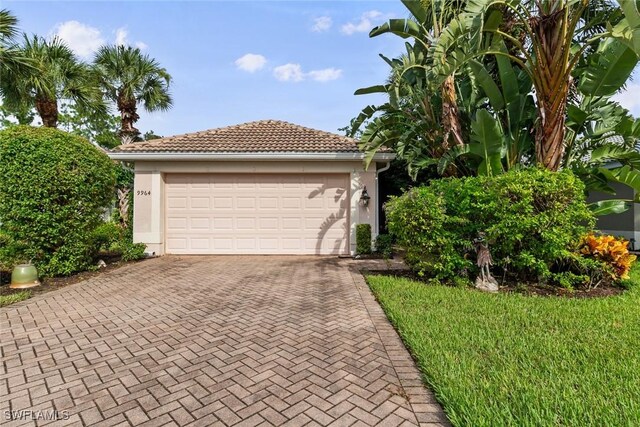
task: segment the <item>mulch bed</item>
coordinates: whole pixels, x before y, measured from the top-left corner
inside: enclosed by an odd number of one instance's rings
[[[105,272],[117,269],[127,264],[134,263],[140,261],[130,261],[126,262],[121,260],[119,255],[109,254],[101,254],[100,258],[108,265],[97,270],[80,272],[70,276],[62,277],[45,278],[41,279],[41,285],[39,286],[27,289],[13,289],[9,287],[11,272],[0,271],[0,295],[9,295],[26,290],[31,291],[33,296],[57,290],[70,285],[89,279]]]
[[[500,293],[517,293],[532,296],[551,296],[569,298],[595,298],[612,296],[621,294],[626,290],[623,288],[610,286],[598,287],[590,289],[582,288],[571,290],[555,286],[532,283],[525,284],[521,283],[508,283],[500,286]],[[388,275],[407,278],[416,281],[426,282],[424,278],[419,276],[410,270],[398,269],[390,270],[374,270],[362,271],[366,274],[377,275]]]

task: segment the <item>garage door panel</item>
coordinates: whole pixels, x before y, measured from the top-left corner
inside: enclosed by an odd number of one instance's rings
[[[236,208],[239,209],[247,209],[254,210],[256,206],[256,198],[254,197],[248,197],[238,196],[236,199]]]
[[[187,226],[187,222],[188,222],[186,217],[170,217],[167,222],[167,226],[168,230],[176,230],[185,231],[189,228]]]
[[[211,206],[210,199],[207,195],[206,197],[190,197],[189,200],[189,205],[192,210],[209,210]]]
[[[187,197],[181,196],[169,196],[167,202],[167,207],[170,209],[186,209],[187,207]],[[185,190],[186,192],[186,187]]]
[[[233,218],[231,217],[214,217],[213,220],[213,227],[212,231],[219,231],[223,232],[228,231],[233,229]]]
[[[211,220],[208,218],[196,217],[192,217],[189,222],[190,228],[193,230],[203,230],[208,231],[211,227]]]
[[[166,176],[167,207],[166,211],[167,253],[222,254],[244,253],[249,254],[347,254],[348,218],[348,175],[292,174],[197,174],[171,174]]]
[[[254,217],[247,217],[245,218],[237,218],[236,221],[236,229],[242,231],[257,231],[256,226],[256,218]]]
[[[278,231],[279,229],[279,222],[277,217],[272,217],[274,218],[260,218],[259,217],[258,222],[260,226],[260,230],[265,231]]]

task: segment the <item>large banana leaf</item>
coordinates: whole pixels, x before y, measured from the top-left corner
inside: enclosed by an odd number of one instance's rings
[[[500,110],[504,108],[505,102],[502,93],[490,74],[482,63],[474,59],[469,61],[469,67],[471,74],[486,94],[493,109]]]
[[[375,37],[384,34],[391,33],[404,38],[413,38],[422,43],[422,38],[425,33],[420,25],[416,21],[409,19],[390,19],[389,21],[379,26],[374,27],[369,34],[370,37]]]
[[[376,93],[388,93],[389,90],[391,85],[386,84],[388,85],[376,85],[364,88],[361,88],[355,91],[354,95],[360,95]]]
[[[626,17],[614,27],[609,29],[612,34],[612,36],[618,38],[632,48],[638,57],[640,57],[640,6],[638,0],[617,0]]]
[[[472,132],[471,135],[472,143],[454,147],[442,156],[438,164],[438,172],[443,173],[447,168],[457,157],[468,154],[480,159],[480,163],[477,171],[478,175],[494,176],[500,174],[504,171],[502,160],[506,153],[505,144],[505,136],[499,122],[485,109],[479,109],[471,125]]]
[[[415,17],[418,22],[425,22],[427,19],[427,10],[423,5],[421,1],[413,0],[401,0],[404,6],[406,7],[413,17]]]
[[[629,78],[638,62],[638,57],[633,50],[619,40],[611,38],[602,43],[591,59],[590,63],[582,72],[578,88],[582,93],[588,96],[607,96],[612,95],[618,91],[625,83]]]
[[[613,161],[617,161],[634,169],[640,169],[640,153],[634,150],[619,145],[611,144],[606,144],[593,150],[591,154],[590,162],[595,163],[603,163]]]
[[[618,182],[626,185],[634,189],[637,195],[640,193],[640,171],[632,168],[627,165],[622,167],[613,169],[609,171],[614,178]]]
[[[615,199],[605,200],[596,202],[589,204],[589,208],[590,208],[594,215],[599,216],[623,213],[631,207],[631,202],[627,200]]]

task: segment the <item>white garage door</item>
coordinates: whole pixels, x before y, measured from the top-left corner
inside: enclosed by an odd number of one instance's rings
[[[172,254],[348,254],[348,174],[169,174],[166,179],[166,252]]]

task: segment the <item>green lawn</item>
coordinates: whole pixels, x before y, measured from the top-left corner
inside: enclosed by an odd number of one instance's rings
[[[470,289],[428,285],[402,278],[382,276],[368,276],[368,281],[374,293],[417,361],[426,381],[434,391],[455,426],[542,426],[555,425],[588,426],[640,426],[640,285],[619,296],[595,299],[566,299],[555,297],[535,297],[516,294],[486,294]],[[640,268],[635,268],[632,279],[640,283]]]
[[[28,299],[31,295],[31,291],[22,291],[8,295],[0,295],[0,307],[6,306],[14,303]]]

